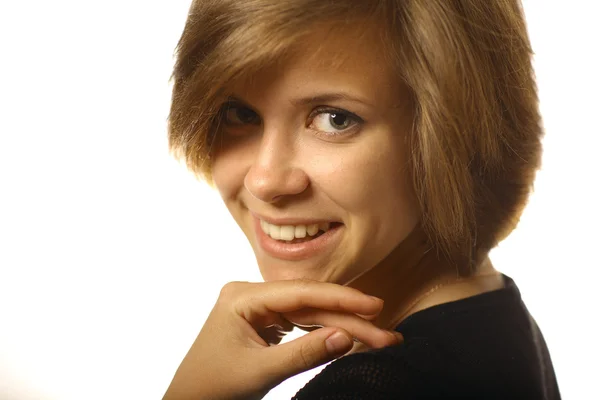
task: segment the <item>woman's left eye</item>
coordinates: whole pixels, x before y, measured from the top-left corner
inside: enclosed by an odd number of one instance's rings
[[[350,112],[337,109],[321,109],[315,111],[315,115],[312,119],[311,123],[309,127],[323,133],[327,136],[343,135],[348,132],[353,131],[359,127],[364,122],[361,118]]]
[[[224,122],[228,125],[235,126],[247,124],[253,124],[260,123],[260,117],[254,111],[249,108],[242,105],[236,104],[230,104],[225,107],[224,112]]]

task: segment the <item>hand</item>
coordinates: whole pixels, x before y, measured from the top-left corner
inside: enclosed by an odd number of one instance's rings
[[[373,349],[398,344],[402,336],[375,327],[369,320],[374,319],[382,309],[384,301],[366,295],[355,289],[335,284],[303,279],[260,283],[232,282],[224,286],[216,303],[198,336],[180,365],[165,395],[162,400],[242,400],[261,399],[270,390],[287,378],[330,361],[348,352],[353,347],[353,337]],[[281,345],[277,345],[286,331],[290,331],[294,325],[306,327],[323,326],[299,338]]]

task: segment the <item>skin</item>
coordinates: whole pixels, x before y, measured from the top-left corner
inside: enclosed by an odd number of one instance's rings
[[[380,312],[384,302],[368,296],[355,289],[334,284],[308,280],[286,280],[260,283],[231,282],[224,286],[216,303],[198,336],[179,367],[163,399],[168,400],[205,400],[249,400],[260,399],[271,389],[289,377],[315,367],[342,355],[350,350],[352,343],[351,337],[356,336],[372,347],[383,347],[398,344],[399,338],[374,327],[368,320]],[[274,346],[279,340],[269,340],[273,335],[265,334],[265,327],[275,324],[286,325],[286,319],[302,317],[307,323],[325,325],[333,323],[337,328],[327,326],[316,330],[290,342]]]
[[[365,34],[360,41],[349,33],[331,37],[324,31],[305,42],[318,47],[300,48],[296,55],[233,87],[230,93],[245,105],[228,110],[213,158],[213,179],[226,205],[252,246],[265,283],[233,282],[224,287],[214,308],[176,373],[163,399],[259,399],[285,379],[339,357],[356,352],[400,344],[403,338],[388,331],[408,315],[424,308],[502,287],[501,278],[486,258],[475,277],[458,281],[454,268],[444,263],[427,244],[419,223],[419,209],[410,183],[407,138],[412,119],[409,98],[395,76],[382,64],[376,39]],[[327,252],[304,259],[292,261],[275,258],[264,251],[258,243],[252,212],[271,218],[307,218],[342,223],[339,242]],[[358,115],[361,123],[347,125],[322,113],[321,106],[345,110]],[[274,346],[294,326],[304,327],[309,333],[290,342]],[[363,101],[336,98],[305,103],[297,100],[341,92]],[[327,342],[337,334],[340,340],[334,348]],[[338,135],[332,135],[340,125],[351,127]]]
[[[223,131],[214,159],[212,171],[215,184],[230,212],[252,245],[264,281],[303,278],[345,284],[381,262],[417,225],[419,212],[409,180],[406,139],[411,122],[410,105],[406,92],[386,69],[370,61],[380,58],[375,47],[349,36],[324,40],[306,40],[323,47],[311,58],[299,56],[282,65],[264,70],[249,82],[235,86],[231,92],[248,106],[240,112],[254,112],[257,121],[244,124],[222,123]],[[274,218],[308,218],[342,222],[344,231],[341,243],[329,253],[297,261],[287,261],[270,256],[258,245],[251,212]],[[360,116],[365,122],[335,136],[336,130],[328,120],[329,114],[311,114],[321,106],[343,109]],[[365,101],[338,100],[299,105],[295,104],[300,99],[342,92]],[[338,57],[349,61],[334,69],[327,60]],[[307,48],[299,54],[315,54],[315,49]]]
[[[407,138],[412,122],[412,106],[408,93],[392,70],[383,63],[373,61],[382,59],[382,49],[375,45],[378,41],[373,32],[357,37],[349,33],[342,35],[318,31],[292,58],[232,87],[231,94],[242,103],[229,111],[222,123],[222,135],[217,143],[212,172],[215,184],[231,214],[246,236],[254,251],[264,281],[305,278],[351,286],[384,299],[386,306],[375,324],[391,330],[409,310],[415,312],[423,308],[411,304],[434,286],[445,284],[427,297],[428,306],[458,299],[502,287],[502,278],[486,258],[472,281],[457,281],[455,270],[433,254],[424,259],[418,255],[427,250],[402,241],[419,229],[419,209],[410,180]],[[343,223],[342,241],[329,252],[302,260],[282,260],[267,254],[259,245],[254,228],[252,213],[274,218],[312,218]],[[327,113],[316,115],[321,105],[355,113],[364,121],[347,130],[339,130]],[[298,105],[300,99],[341,92],[363,101],[335,100]]]

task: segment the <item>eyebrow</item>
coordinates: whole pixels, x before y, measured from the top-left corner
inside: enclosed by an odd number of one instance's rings
[[[335,101],[343,100],[361,103],[374,108],[376,106],[364,99],[342,92],[333,92],[331,93],[325,93],[313,96],[290,100],[291,104],[298,107],[303,106],[320,103],[325,103]],[[227,102],[235,102],[243,104],[250,107],[250,103],[236,95],[231,94],[227,99]]]
[[[314,96],[307,97],[298,99],[294,99],[290,101],[293,105],[298,106],[303,106],[318,103],[323,103],[342,100],[351,101],[361,103],[371,107],[376,107],[366,100],[343,92],[334,92],[332,93],[325,93]]]

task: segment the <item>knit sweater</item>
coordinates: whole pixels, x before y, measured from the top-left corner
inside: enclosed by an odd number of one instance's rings
[[[404,344],[349,355],[336,360],[325,368],[299,391],[291,400],[364,400],[403,399],[497,399],[560,400],[560,395],[550,356],[541,331],[523,303],[519,290],[511,278],[504,276],[504,288],[460,300],[433,306],[409,316],[395,328],[405,337]]]

